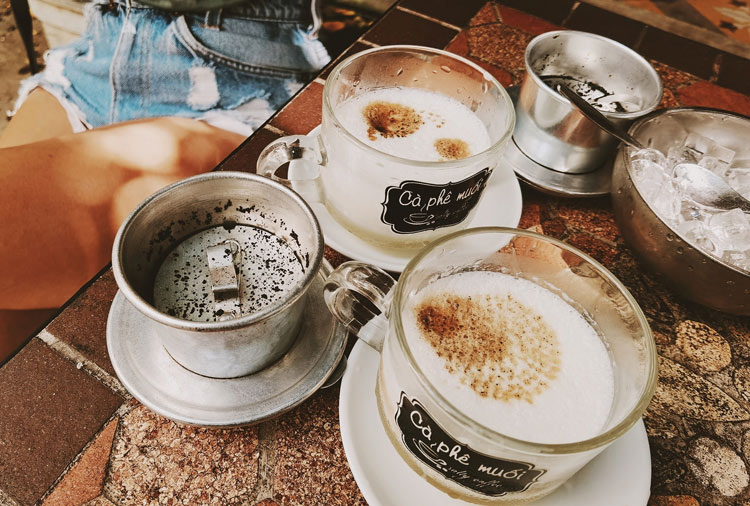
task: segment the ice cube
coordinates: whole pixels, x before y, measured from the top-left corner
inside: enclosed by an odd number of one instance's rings
[[[721,145],[709,138],[693,132],[688,135],[685,141],[685,146],[690,149],[696,151],[701,154],[701,158],[706,156],[716,158],[723,161],[728,164],[731,164],[735,156],[735,151],[732,150]]]
[[[715,247],[709,236],[704,222],[696,220],[682,222],[676,225],[675,229],[687,242],[698,248],[707,252],[712,253],[716,251]]]
[[[750,271],[750,251],[727,251],[722,255],[722,259],[726,262],[739,268]]]
[[[719,170],[726,170],[731,164],[734,159],[735,153],[734,151],[719,144],[709,138],[691,131],[681,145],[674,146],[669,149],[667,154],[668,162],[671,167],[681,163],[690,163],[699,164],[703,158],[708,157],[706,163]],[[722,168],[721,163],[725,164],[726,168]]]
[[[665,174],[661,166],[647,160],[636,160],[634,163],[634,179],[636,186],[646,202],[650,204],[657,198],[665,188],[672,188],[672,183],[671,178]]]
[[[679,164],[684,163],[691,163],[696,164],[702,157],[701,153],[685,145],[678,146],[673,146],[668,149],[667,156],[667,164],[669,169],[670,169]]]
[[[667,166],[667,160],[665,155],[660,151],[656,149],[650,148],[645,148],[643,149],[639,149],[633,152],[630,157],[631,161],[640,160],[646,160],[651,162],[660,166],[665,170]]]
[[[684,164],[679,164],[673,168],[673,183],[676,188],[687,200],[692,201],[690,197],[687,196],[691,194],[691,188],[696,184],[691,177],[691,172],[689,171],[691,164],[693,167],[697,164],[692,164],[682,163]]]
[[[733,251],[739,251],[750,250],[750,220],[746,214],[739,209],[731,209],[733,210],[717,213],[711,217],[708,223],[708,234],[715,246],[722,251],[732,250]]]
[[[652,209],[655,211],[658,216],[667,222],[673,224],[681,221],[680,216],[683,204],[683,199],[681,194],[673,186],[670,178],[666,177],[665,182],[657,187],[652,188],[647,201]]]
[[[716,174],[723,178],[725,178],[729,169],[730,165],[729,163],[716,157],[712,156],[703,156],[697,164],[702,167],[706,168]]]
[[[682,220],[687,221],[691,221],[698,220],[702,221],[706,216],[705,211],[699,207],[693,202],[691,200],[683,199],[682,204],[681,213]]]
[[[633,159],[631,163],[632,175],[635,180],[640,181],[646,179],[656,178],[660,180],[665,176],[665,167],[646,158]]]
[[[733,167],[728,171],[726,179],[729,184],[739,193],[745,198],[750,199],[750,168]]]

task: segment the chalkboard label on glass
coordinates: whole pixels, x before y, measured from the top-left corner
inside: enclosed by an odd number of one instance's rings
[[[396,422],[401,431],[402,442],[415,457],[447,479],[484,495],[496,497],[527,490],[546,470],[536,469],[529,463],[495,458],[481,453],[457,441],[445,432],[432,418],[418,400],[409,398],[402,391],[396,415]]]
[[[442,185],[415,181],[405,181],[397,186],[390,186],[386,188],[381,219],[383,223],[390,225],[393,233],[408,234],[452,226],[462,222],[477,204],[492,171],[486,168],[459,182],[450,182]]]

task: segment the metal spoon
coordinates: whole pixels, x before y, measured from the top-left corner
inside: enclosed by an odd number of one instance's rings
[[[585,116],[606,132],[628,145],[637,149],[644,149],[646,147],[620,127],[613,123],[594,107],[576,93],[571,89],[563,84],[557,84],[557,91],[566,98]]]
[[[678,184],[684,193],[694,201],[705,206],[723,210],[730,210],[739,207],[743,212],[750,213],[750,202],[732,188],[724,179],[707,169],[695,164],[678,164],[674,170],[674,175],[681,179]],[[562,84],[557,84],[557,92],[569,99],[572,104],[578,108],[581,113],[601,128],[626,144],[637,149],[646,149],[644,145],[612,122],[570,88]]]
[[[696,164],[685,163],[674,166],[674,175],[677,179],[677,184],[686,196],[700,204],[718,209],[727,210],[738,208],[746,213],[750,213],[750,202],[728,185],[723,178],[707,169]]]

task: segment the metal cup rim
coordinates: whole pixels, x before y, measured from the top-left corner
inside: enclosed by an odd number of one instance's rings
[[[316,216],[308,204],[297,192],[275,181],[255,174],[233,171],[221,171],[192,176],[169,185],[156,192],[142,201],[128,216],[123,222],[117,232],[112,249],[112,269],[119,289],[133,306],[150,319],[160,324],[177,329],[204,332],[223,332],[247,327],[259,321],[264,320],[286,308],[305,294],[317,275],[323,258],[324,244],[322,231]],[[127,238],[127,233],[136,218],[153,203],[168,194],[184,187],[218,179],[237,179],[237,178],[255,182],[289,195],[302,210],[310,221],[317,239],[316,246],[310,267],[303,278],[290,290],[290,295],[263,308],[259,311],[234,319],[210,322],[200,322],[184,320],[159,311],[133,288],[127,280],[122,261],[124,242]]]

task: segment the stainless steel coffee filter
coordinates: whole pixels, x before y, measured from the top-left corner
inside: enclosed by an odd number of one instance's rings
[[[584,173],[598,169],[614,151],[616,140],[582,115],[567,99],[556,92],[553,87],[558,81],[567,85],[599,107],[607,118],[624,127],[657,107],[661,99],[663,88],[658,74],[646,60],[629,48],[612,40],[589,33],[573,31],[555,31],[538,36],[528,44],[525,54],[526,72],[516,106],[516,125],[513,136],[516,143],[526,156],[544,166],[564,173]]]
[[[225,378],[238,377],[259,371],[283,355],[297,335],[306,301],[305,292],[318,272],[323,252],[323,240],[316,218],[305,202],[294,192],[271,180],[251,174],[225,172],[196,176],[167,187],[146,200],[129,216],[117,234],[113,250],[113,268],[119,288],[132,305],[154,322],[154,333],[175,360],[189,370],[210,377]],[[160,303],[155,305],[154,293]]]

